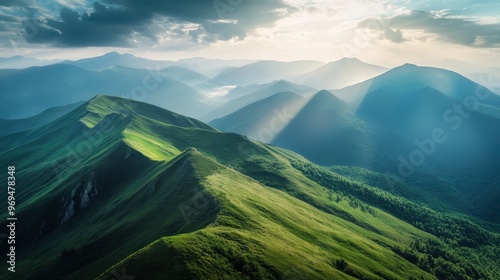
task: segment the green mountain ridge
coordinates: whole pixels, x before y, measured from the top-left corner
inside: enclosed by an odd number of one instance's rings
[[[252,141],[243,136],[219,131],[199,121],[146,104],[110,96],[98,96],[61,118],[41,127],[0,138],[2,148],[0,155],[9,164],[15,165],[18,188],[16,198],[19,223],[17,277],[25,279],[112,279],[125,273],[139,279],[218,279],[224,275],[229,279],[293,279],[298,277],[316,279],[457,279],[496,279],[500,274],[498,260],[499,235],[465,218],[439,213],[376,188],[350,181],[324,168],[313,165],[300,156],[287,150]],[[1,279],[18,279],[2,270]],[[3,205],[0,211],[7,212]]]

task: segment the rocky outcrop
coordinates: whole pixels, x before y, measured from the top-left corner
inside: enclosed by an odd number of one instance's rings
[[[60,223],[61,225],[69,221],[78,211],[82,210],[87,207],[90,203],[93,197],[99,194],[98,193],[95,182],[94,177],[93,173],[86,182],[76,184],[73,188],[70,194],[67,198],[65,197],[62,198],[63,205],[63,209],[61,213],[60,212],[61,221]]]
[[[61,225],[65,223],[71,219],[75,213],[75,204],[74,200],[77,190],[81,187],[81,183],[78,183],[78,184],[74,186],[68,199],[65,199],[65,197],[62,198],[63,204],[63,210],[62,215],[60,214],[62,217],[61,221]]]
[[[84,190],[81,196],[80,205],[80,209],[83,209],[87,207],[91,199],[92,198],[98,194],[97,190],[94,186],[92,182],[93,181],[88,181]]]
[[[61,225],[69,221],[73,216],[75,212],[74,209],[74,204],[75,206],[74,200],[71,200],[69,204],[69,205],[65,211],[61,221]]]

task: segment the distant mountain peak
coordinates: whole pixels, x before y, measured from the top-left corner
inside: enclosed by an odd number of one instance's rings
[[[122,56],[126,54],[123,54],[119,53],[116,51],[112,51],[110,52],[109,52],[103,55],[104,56]]]
[[[103,55],[103,57],[112,58],[119,58],[124,57],[135,58],[137,57],[131,54],[127,53],[122,54],[115,51],[111,51],[113,52],[109,52]]]
[[[311,102],[333,102],[335,103],[344,102],[341,100],[330,92],[331,91],[326,90],[322,90],[315,94],[311,100]]]
[[[287,86],[294,85],[294,84],[286,80],[282,79],[281,79],[279,80],[278,80],[273,83],[272,83],[271,87],[276,87]]]
[[[421,68],[415,64],[409,63],[406,63],[400,67],[411,68]]]
[[[345,57],[337,61],[340,62],[363,62],[357,58],[353,57]]]
[[[327,66],[349,65],[364,66],[369,66],[383,68],[385,68],[377,65],[374,65],[370,64],[362,61],[357,58],[351,57],[344,57],[342,59],[328,63]]]
[[[318,92],[318,94],[317,92],[315,96],[328,96],[333,95],[332,93],[327,90],[322,90]]]
[[[322,90],[317,93],[311,98],[306,106],[310,108],[314,108],[314,110],[320,110],[320,108],[325,108],[328,110],[332,110],[343,111],[347,110],[348,106],[347,103],[337,97],[330,92],[326,90]]]
[[[290,91],[298,93],[297,90],[301,90],[307,88],[307,86],[299,85],[283,79],[282,79],[271,83],[267,88],[267,90],[271,90],[276,92],[285,91]]]
[[[274,85],[279,84],[290,84],[290,82],[283,79],[279,79],[281,80],[278,80],[273,83]]]
[[[392,73],[400,75],[412,75],[407,77],[417,78],[421,78],[419,73],[423,73],[427,67],[424,67],[409,63],[406,63],[402,65],[394,68],[386,72],[384,75],[390,76],[391,74]],[[448,70],[440,69],[438,70],[442,71],[446,71]]]

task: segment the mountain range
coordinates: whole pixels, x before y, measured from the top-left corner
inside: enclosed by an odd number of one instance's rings
[[[486,226],[466,218],[439,212],[383,190],[339,175],[326,168],[315,165],[291,151],[257,142],[233,133],[224,133],[199,121],[147,104],[110,96],[97,96],[64,116],[40,127],[0,137],[2,159],[16,167],[17,188],[16,199],[20,206],[16,215],[19,221],[17,241],[18,267],[31,267],[16,272],[16,279],[113,279],[120,277],[146,279],[214,279],[222,274],[231,279],[291,279],[299,277],[322,279],[451,279],[459,277],[494,279],[500,274],[496,257],[500,243],[499,235]],[[2,270],[2,279],[13,279],[12,273]],[[333,98],[323,92],[313,98]],[[5,183],[6,175],[2,174],[0,180]],[[0,210],[7,213],[5,204]]]
[[[500,97],[491,90],[491,84],[479,84],[450,70],[406,64],[389,70],[351,58],[325,63],[314,61],[291,62],[211,59],[154,60],[113,52],[99,57],[26,68],[0,70],[0,157],[7,166],[15,166],[15,174],[0,173],[0,182],[5,185],[15,177],[17,273],[1,270],[0,279],[339,279],[500,279],[500,171]],[[4,229],[9,208],[2,203],[0,210]],[[12,250],[6,242],[0,242],[2,252]],[[8,201],[7,192],[1,192],[0,200]],[[13,61],[30,61],[18,56]]]
[[[115,66],[119,66],[131,68],[146,69],[150,69],[155,70],[164,68],[175,65],[175,61],[161,60],[154,60],[143,58],[137,57],[133,55],[129,54],[121,54],[117,52],[111,52],[100,56],[88,58],[81,59],[73,61],[69,60],[66,60],[60,63],[72,65],[89,70],[101,70]]]
[[[22,69],[0,69],[0,89],[9,94],[0,97],[3,104],[12,104],[0,114],[0,118],[13,119],[31,117],[50,108],[88,99],[97,93],[123,96],[159,105],[165,108],[208,121],[227,115],[244,106],[278,92],[290,91],[303,95],[310,95],[317,91],[311,84],[329,87],[341,80],[347,85],[356,82],[362,77],[368,78],[385,68],[367,64],[355,59],[345,59],[325,65],[319,62],[311,61],[282,62],[272,61],[232,60],[223,60],[199,58],[183,59],[177,61],[147,59],[128,54],[111,52],[101,56],[71,61],[67,60],[56,64]],[[356,78],[351,79],[338,75],[347,71],[357,72]],[[292,81],[299,78],[304,74],[302,81],[306,84],[285,82],[282,78],[289,77]],[[251,81],[243,81],[244,77],[252,77],[256,83],[245,84]],[[306,77],[318,77],[313,81]],[[31,81],[26,84],[18,81]],[[160,97],[164,91],[167,96]],[[71,90],[73,94],[64,94]],[[15,96],[21,96],[19,101]]]
[[[27,57],[16,55],[17,56],[7,57],[1,57],[0,60],[0,69],[21,69],[34,66],[43,66],[60,62],[60,60],[36,59],[38,58]]]
[[[199,58],[181,59],[176,61],[161,59],[149,59],[135,56],[127,53],[123,54],[114,51],[100,56],[75,60],[74,61],[68,60],[62,61],[63,64],[68,64],[89,70],[101,70],[112,67],[117,66],[132,68],[152,70],[158,70],[174,66],[186,68],[190,70],[199,72],[206,76],[213,77],[225,69],[231,67],[239,67],[256,62],[251,60],[229,60],[213,59]]]
[[[454,207],[458,210],[493,221],[498,221],[496,204],[485,196],[500,197],[495,166],[500,163],[500,138],[498,112],[498,96],[485,88],[457,74],[444,70],[406,65],[389,71],[371,80],[335,92],[338,96],[353,102],[348,104],[327,91],[322,91],[298,104],[293,98],[282,98],[282,93],[249,105],[233,113],[209,123],[224,131],[236,132],[258,140],[292,150],[322,166],[337,165],[359,167],[394,175],[417,188],[426,203],[445,205],[444,208]],[[463,176],[476,183],[464,183]],[[479,201],[489,201],[480,207],[476,206]],[[476,191],[477,184],[483,185],[482,191]],[[416,194],[410,191],[410,197]]]
[[[37,115],[30,117],[22,119],[0,119],[0,137],[6,135],[34,128],[36,128],[49,123],[62,116],[68,113],[80,105],[85,102],[80,102],[58,107],[53,107],[46,110]]]
[[[123,96],[161,105],[162,107],[192,116],[199,117],[210,105],[203,102],[204,96],[196,90],[181,82],[168,77],[168,72],[164,76],[161,71],[154,71],[116,66],[99,71],[93,71],[66,64],[57,64],[41,67],[34,67],[18,70],[0,70],[0,91],[7,94],[0,95],[0,118],[11,119],[30,117],[52,107],[61,106],[80,101],[89,99],[97,93],[105,93],[110,95]]]
[[[287,79],[294,76],[314,70],[325,64],[317,61],[304,61],[282,62],[266,60],[268,61],[260,61],[239,67],[227,68],[212,79],[216,82],[231,85],[257,84],[268,83],[276,80]]]

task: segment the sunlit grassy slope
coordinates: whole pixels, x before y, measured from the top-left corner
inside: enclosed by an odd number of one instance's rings
[[[221,210],[215,222],[205,229],[191,233],[172,237],[165,237],[130,256],[111,270],[121,271],[123,266],[130,275],[138,275],[142,279],[165,279],[167,275],[173,279],[181,279],[186,276],[173,274],[174,267],[182,266],[194,279],[215,279],[224,274],[229,280],[250,277],[258,279],[269,279],[280,278],[283,274],[296,277],[302,275],[315,279],[351,279],[349,275],[335,268],[336,260],[343,258],[348,262],[354,273],[374,278],[398,279],[405,275],[421,275],[427,278],[432,278],[391,251],[389,246],[404,246],[416,237],[433,238],[382,212],[378,213],[377,218],[359,211],[353,211],[353,216],[372,231],[356,225],[341,218],[326,213],[277,189],[267,187],[236,171],[222,166],[198,152],[191,152],[190,156],[195,165],[208,171],[202,183],[213,196],[219,198]],[[301,176],[297,175],[290,184],[300,185]],[[108,273],[103,279],[112,279],[112,274]],[[350,208],[346,205],[337,205],[340,209]],[[397,237],[392,235],[395,230],[401,234]]]
[[[428,223],[419,219],[415,209],[414,219],[384,206],[383,200],[414,206],[409,201],[345,180],[331,172],[313,166],[301,157],[289,151],[251,141],[240,135],[220,132],[198,121],[149,105],[113,97],[98,96],[65,116],[43,127],[0,138],[1,150],[0,157],[17,168],[17,215],[20,222],[18,228],[18,271],[15,276],[2,271],[1,279],[113,279],[125,273],[141,279],[431,279],[460,274],[492,279],[498,275],[498,264],[490,248],[498,245],[495,233],[477,229],[482,239],[477,248],[449,249],[438,232],[428,233],[416,228]],[[458,237],[464,236],[462,229],[471,222],[450,221]],[[436,254],[414,244],[429,243],[429,248],[440,248]],[[382,194],[379,204],[369,200],[369,194]],[[461,259],[481,251],[469,261],[471,269]],[[437,217],[435,212],[425,212],[426,217]],[[354,191],[365,187],[366,196]],[[441,255],[446,249],[451,251],[448,255]],[[7,213],[3,205],[0,213]]]

